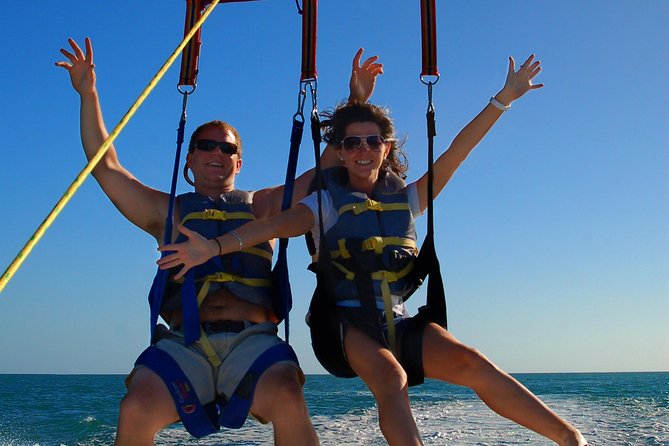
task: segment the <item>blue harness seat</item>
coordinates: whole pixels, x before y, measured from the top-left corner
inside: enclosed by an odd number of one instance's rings
[[[190,382],[175,360],[168,354],[155,346],[158,314],[163,316],[169,323],[169,313],[181,309],[183,316],[182,328],[186,346],[197,342],[214,368],[222,363],[211,345],[200,323],[199,306],[206,296],[218,287],[223,287],[241,299],[271,309],[276,305],[271,271],[272,251],[271,245],[266,242],[237,252],[216,257],[190,270],[183,281],[175,282],[172,278],[178,268],[168,271],[159,270],[154,280],[150,294],[152,344],[137,359],[135,366],[146,366],[161,377],[171,394],[184,427],[194,436],[199,438],[218,431],[220,427],[240,428],[247,417],[257,382],[263,372],[277,362],[288,360],[298,363],[295,353],[288,344],[279,344],[269,349],[259,356],[246,373],[228,402],[222,398],[207,404],[201,404]],[[186,193],[178,197],[179,214],[183,225],[207,238],[213,238],[224,234],[253,219],[252,196],[249,192],[235,190],[221,195],[217,201],[196,193]],[[185,236],[179,235],[175,242],[185,241]]]
[[[218,431],[221,427],[232,428],[240,428],[244,423],[249,412],[257,382],[262,373],[272,365],[282,361],[289,360],[298,362],[295,352],[289,344],[279,344],[267,350],[253,363],[229,400],[227,401],[222,397],[210,403],[203,405],[199,400],[193,387],[188,379],[176,362],[170,355],[154,346],[149,346],[137,359],[135,366],[146,366],[160,376],[170,392],[181,420],[187,431],[196,438],[200,438]]]

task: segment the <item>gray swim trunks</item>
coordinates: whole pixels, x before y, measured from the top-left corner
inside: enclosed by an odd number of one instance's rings
[[[159,335],[161,339],[156,343],[156,347],[168,353],[178,364],[193,386],[201,403],[206,404],[215,400],[216,395],[224,395],[226,399],[230,398],[252,364],[260,355],[273,346],[285,343],[277,335],[278,329],[275,323],[269,322],[250,325],[241,332],[224,332],[209,334],[208,338],[222,362],[220,366],[214,367],[209,361],[197,342],[188,347],[184,347],[184,338],[181,332],[164,330]],[[295,367],[302,383],[304,383],[304,376],[297,362],[289,360],[278,362],[288,364]]]

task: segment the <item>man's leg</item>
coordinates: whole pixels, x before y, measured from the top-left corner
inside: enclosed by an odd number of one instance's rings
[[[150,446],[154,444],[154,438],[157,432],[169,424],[178,421],[179,417],[169,391],[159,376],[146,367],[139,367],[134,373],[126,395],[121,401],[115,445],[120,446]]]
[[[275,364],[264,372],[257,383],[250,412],[259,418],[273,423],[276,445],[310,446],[319,444],[314,428],[311,422],[303,394],[301,381],[297,370],[294,366],[287,364]]]

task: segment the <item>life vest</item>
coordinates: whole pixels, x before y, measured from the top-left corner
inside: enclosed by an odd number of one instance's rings
[[[171,278],[180,270],[179,266],[173,268],[169,275],[162,300],[161,314],[168,317],[170,312],[178,309],[182,310],[183,320],[182,324],[186,345],[197,341],[212,365],[218,366],[221,362],[200,325],[199,314],[199,306],[210,293],[221,287],[231,292],[238,298],[271,309],[273,305],[273,292],[271,275],[272,249],[268,241],[258,245],[246,248],[241,251],[221,256],[216,256],[204,263],[191,269],[184,278],[176,281]],[[224,234],[255,218],[252,207],[252,196],[249,192],[235,190],[221,195],[218,202],[196,193],[186,193],[178,197],[179,208],[182,224],[206,238],[210,239]],[[175,242],[185,241],[186,237],[180,233]],[[157,281],[155,279],[151,295],[160,290],[155,290]]]
[[[199,303],[209,293],[220,287],[232,292],[237,298],[272,309],[273,297],[271,277],[272,255],[272,248],[268,241],[264,243],[222,256],[216,256],[204,263],[193,268]],[[209,239],[223,235],[254,219],[250,192],[235,190],[221,195],[218,203],[206,196],[191,192],[178,196],[178,202],[182,225]],[[171,311],[181,308],[181,281],[177,282],[171,279],[180,268],[176,267],[170,277],[163,301],[163,311]],[[180,233],[174,243],[184,242],[187,238]]]
[[[406,297],[415,289],[416,285],[412,272],[417,253],[416,234],[404,181],[391,172],[381,172],[375,188],[369,196],[351,189],[348,185],[348,174],[345,168],[333,168],[323,171],[323,179],[338,214],[338,222],[324,233],[330,255],[332,270],[332,289],[329,294],[337,306],[372,307],[376,313],[380,309],[384,310],[388,329],[388,343],[391,350],[395,350],[395,338],[391,295]]]

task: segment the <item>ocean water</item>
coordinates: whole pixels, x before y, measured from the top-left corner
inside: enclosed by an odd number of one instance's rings
[[[39,446],[112,445],[119,401],[125,392],[122,375],[0,375],[0,446]],[[669,372],[652,373],[518,374],[514,376],[558,413],[578,427],[593,445],[669,445]],[[533,433],[506,420],[489,410],[470,390],[437,382],[430,381],[410,391],[413,411],[425,445],[548,445],[552,443]],[[315,427],[323,445],[386,445],[379,429],[374,399],[359,379],[344,380],[322,375],[308,375],[305,393]],[[217,434],[200,440],[192,439],[179,423],[165,429],[156,438],[156,445],[272,445],[272,428],[250,419],[240,430],[224,430]]]

